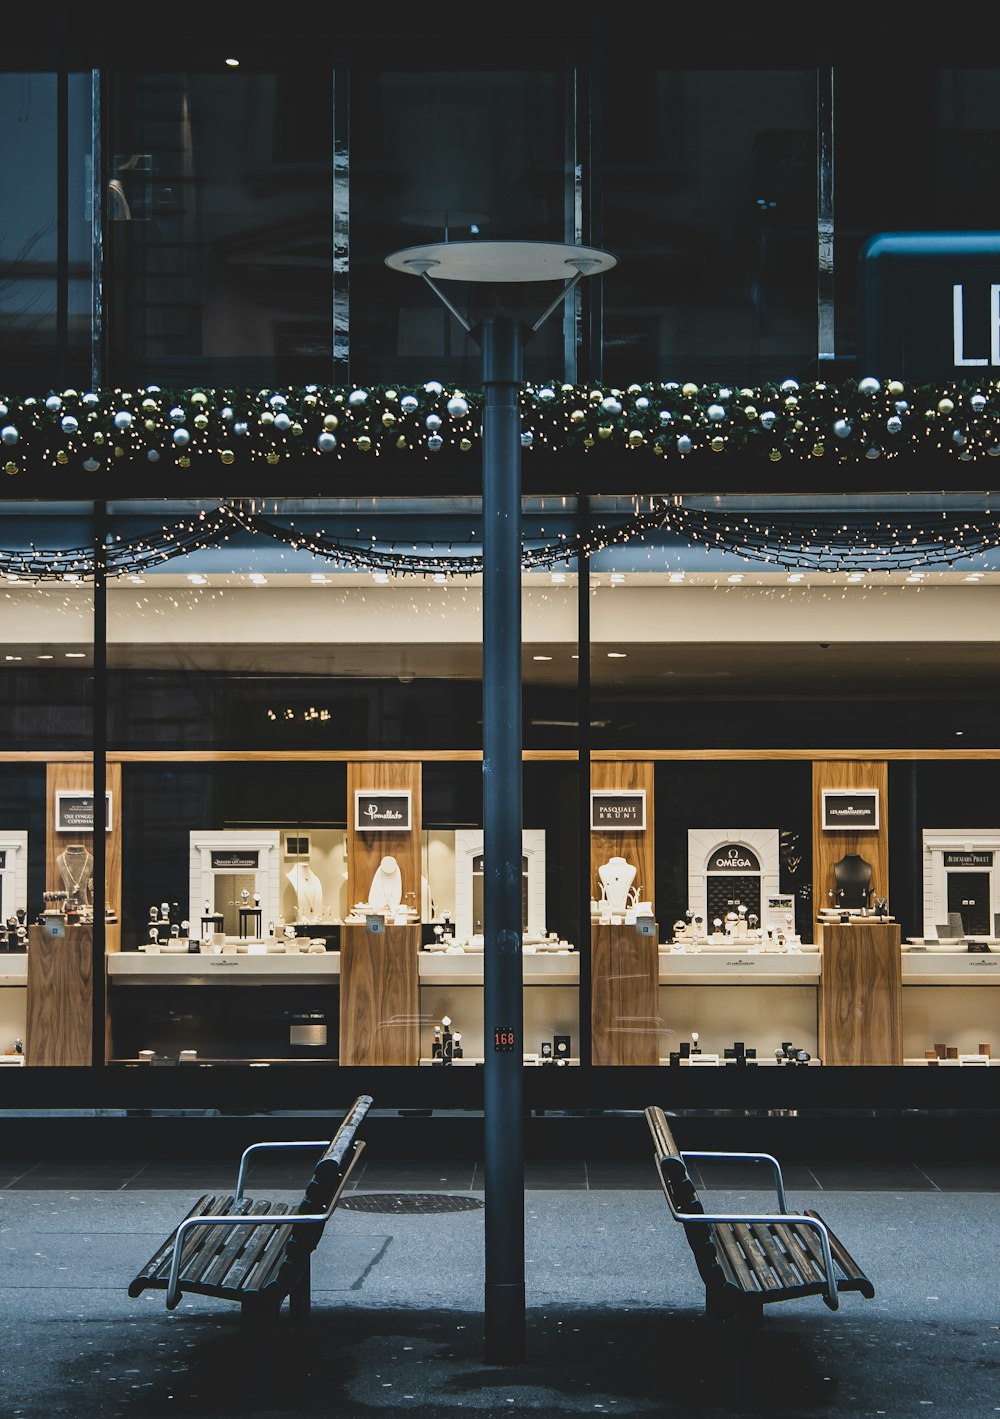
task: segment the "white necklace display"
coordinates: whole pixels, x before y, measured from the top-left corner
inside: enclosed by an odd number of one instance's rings
[[[323,891],[322,882],[307,864],[299,863],[292,867],[286,876],[296,893],[298,911],[300,916],[316,916],[322,912],[323,902]]]
[[[393,914],[399,910],[402,898],[402,883],[401,874],[397,860],[391,856],[384,856],[374,874],[368,896],[368,905],[375,912],[381,911]]]
[[[608,902],[611,912],[615,914],[623,914],[636,899],[636,894],[629,894],[638,869],[622,857],[616,856],[598,867],[598,874],[601,884],[602,899]]]
[[[70,900],[81,901],[86,899],[93,872],[94,858],[84,846],[76,847],[70,846],[57,859],[57,865],[66,891]]]

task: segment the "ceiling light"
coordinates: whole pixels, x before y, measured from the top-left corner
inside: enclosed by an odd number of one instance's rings
[[[793,584],[802,583],[805,574],[801,572],[793,572],[788,575],[787,579],[788,583]]]
[[[984,573],[982,572],[974,572],[965,575],[963,579],[968,582],[977,582],[983,577]]]
[[[267,577],[260,573],[254,572],[256,573],[250,573],[248,578],[253,585],[267,585]]]
[[[86,652],[65,652],[65,658],[86,658]]]
[[[6,654],[5,657],[5,661],[21,661],[22,657],[19,655]]]
[[[239,67],[240,62],[238,58],[232,57],[227,57],[224,62],[226,66],[232,68]]]
[[[536,654],[531,658],[535,661],[544,662],[550,661],[554,658],[550,655],[542,654]]]
[[[552,584],[557,585],[566,583],[567,579],[566,573],[561,571],[551,571],[550,578]]]
[[[682,570],[669,573],[668,581],[673,584],[678,584],[683,582],[685,578],[685,574]]]
[[[379,584],[386,584],[389,580],[389,574],[385,570],[372,570],[371,576],[373,581]]]
[[[744,573],[735,573],[728,576],[728,582],[734,584],[743,582],[744,577]]]
[[[438,584],[443,584],[447,582],[448,578],[446,573],[438,571],[433,574],[433,581]]]
[[[618,572],[613,572],[610,576],[609,580],[611,586],[617,586],[625,583],[626,579],[625,574]]]
[[[40,660],[50,660],[54,659],[54,655],[49,653],[43,654],[38,654],[36,658]]]
[[[326,575],[327,574],[321,572],[317,573],[315,572],[310,575],[310,579],[313,584],[322,585],[330,584]]]
[[[627,658],[627,653],[623,652],[608,652],[607,654],[608,658]]]
[[[922,571],[915,571],[908,574],[905,580],[910,583],[920,583],[926,577],[926,573]]]
[[[207,584],[207,578],[199,573],[187,573],[187,578],[192,585],[203,585]]]
[[[129,581],[134,585],[145,585],[145,579],[138,575],[129,575]]]

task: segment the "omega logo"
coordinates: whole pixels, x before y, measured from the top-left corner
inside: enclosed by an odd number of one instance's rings
[[[752,868],[756,865],[743,855],[737,847],[733,846],[729,850],[728,855],[719,855],[715,860],[715,867],[724,869],[739,868]]]

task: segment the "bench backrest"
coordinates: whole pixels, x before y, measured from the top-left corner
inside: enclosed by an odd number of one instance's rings
[[[324,1212],[329,1207],[341,1184],[345,1171],[350,1165],[360,1127],[373,1103],[372,1096],[362,1095],[357,1097],[345,1116],[332,1141],[318,1160],[296,1211],[303,1214],[316,1214]],[[303,1245],[310,1251],[314,1249],[322,1234],[324,1223],[303,1223],[292,1226],[288,1250],[293,1253]]]
[[[691,1178],[686,1164],[674,1139],[662,1109],[656,1105],[645,1109],[645,1115],[654,1143],[654,1159],[665,1196],[677,1211],[684,1214],[700,1214],[705,1211],[696,1186]],[[720,1264],[709,1224],[687,1221],[682,1224],[699,1272],[707,1288],[717,1288],[725,1285],[725,1275]]]

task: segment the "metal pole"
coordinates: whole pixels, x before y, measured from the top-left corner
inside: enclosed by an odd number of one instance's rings
[[[500,314],[486,319],[472,332],[483,356],[483,526],[484,550],[483,638],[484,995],[485,1327],[485,1360],[494,1363],[515,1363],[525,1359],[523,1091],[521,605],[520,387],[522,380],[523,329],[516,321]]]

